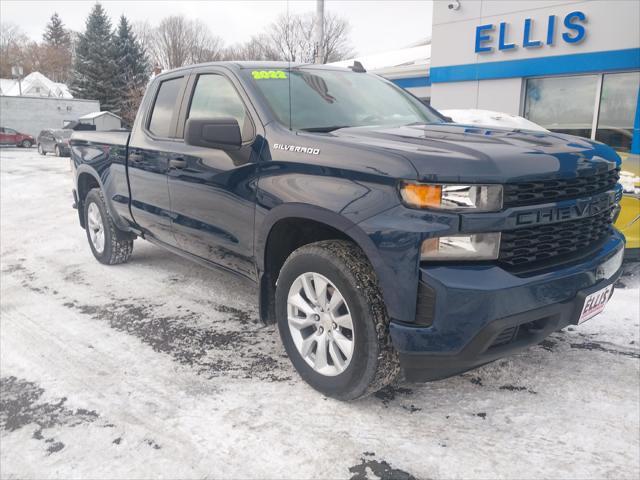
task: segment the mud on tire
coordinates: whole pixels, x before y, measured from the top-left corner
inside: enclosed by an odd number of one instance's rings
[[[94,188],[88,193],[84,202],[84,212],[85,228],[89,245],[94,256],[98,261],[104,264],[111,265],[124,263],[128,261],[133,251],[133,241],[134,237],[129,233],[118,229],[107,209],[102,191],[98,188]],[[89,219],[88,219],[90,204],[97,206],[102,221],[104,234],[104,247],[101,252],[96,249],[90,235]]]
[[[391,343],[389,331],[389,318],[378,285],[376,274],[364,253],[357,245],[348,241],[332,240],[313,243],[299,248],[289,256],[280,272],[276,289],[276,315],[280,335],[288,355],[301,377],[315,389],[328,396],[342,400],[352,400],[376,392],[396,379],[400,371],[398,356]],[[336,376],[326,376],[313,369],[302,356],[295,345],[289,328],[287,303],[290,288],[297,277],[306,272],[319,273],[334,283],[347,302],[354,324],[354,344],[353,355],[347,369]]]

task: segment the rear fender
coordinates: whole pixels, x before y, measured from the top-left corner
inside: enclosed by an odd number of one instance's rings
[[[119,230],[126,232],[133,231],[130,224],[119,215],[113,205],[112,200],[106,189],[103,181],[94,169],[86,164],[81,164],[76,166],[75,179],[76,188],[74,193],[80,222],[81,226],[85,229],[84,220],[84,198],[89,191],[81,191],[80,178],[84,175],[90,175],[102,191],[106,207],[111,217]]]

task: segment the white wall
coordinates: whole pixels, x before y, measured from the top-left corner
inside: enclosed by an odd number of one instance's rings
[[[81,119],[80,123],[91,125],[95,125],[97,131],[106,131],[111,130],[118,129],[122,128],[121,120],[118,118],[107,114],[106,114],[90,119]]]
[[[466,109],[473,108],[491,110],[517,115],[521,112],[521,95],[523,84],[523,78],[509,78],[490,80],[459,82],[439,83],[433,84],[431,88],[431,105],[437,109]]]
[[[32,97],[0,96],[0,124],[4,127],[12,128],[22,133],[26,133],[37,136],[41,130],[49,128],[63,128],[64,122],[77,119],[82,116],[100,109],[99,101],[94,100],[65,99],[42,97]]]
[[[448,1],[434,1],[434,10],[431,67],[500,61],[612,50],[638,48],[640,40],[640,2],[636,0],[596,0],[586,1],[566,0],[562,1],[528,0],[515,1],[503,0],[460,0],[460,10],[447,9]],[[492,44],[497,47],[498,35],[497,29],[500,22],[508,23],[507,40],[518,45],[515,49],[511,50],[475,53],[476,26],[493,23],[497,28],[491,33],[493,39]],[[566,14],[578,10],[583,11],[587,15],[585,39],[576,45],[561,41],[560,36],[564,29],[562,22]],[[547,17],[556,14],[556,43],[551,46],[544,45],[538,48],[521,48],[524,29],[524,19],[533,18],[532,38],[545,39]]]

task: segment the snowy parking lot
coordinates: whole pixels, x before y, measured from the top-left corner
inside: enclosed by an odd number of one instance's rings
[[[358,402],[343,403],[321,396],[300,380],[285,356],[276,328],[258,323],[254,287],[229,274],[207,270],[138,239],[130,263],[110,268],[94,261],[72,205],[69,159],[38,155],[35,149],[0,149],[1,182],[0,473],[2,478],[419,478],[598,478],[637,479],[640,475],[640,288],[638,267],[628,268],[604,313],[579,327],[570,327],[522,353],[451,379],[427,384],[399,384]]]

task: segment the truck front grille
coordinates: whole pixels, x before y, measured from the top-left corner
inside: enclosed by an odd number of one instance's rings
[[[611,234],[612,212],[608,210],[586,218],[552,224],[538,225],[534,227],[502,231],[499,262],[508,267],[526,267],[541,266],[546,263],[556,263],[570,260],[580,256],[587,255],[601,246]]]
[[[608,171],[589,175],[583,175],[570,179],[549,180],[533,182],[508,184],[504,185],[504,204],[505,208],[512,207],[559,201],[593,195],[613,189],[619,178],[619,169],[613,169]]]

